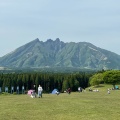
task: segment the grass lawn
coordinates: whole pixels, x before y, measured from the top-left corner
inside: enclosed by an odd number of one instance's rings
[[[67,93],[61,93],[60,95],[44,94],[43,93],[43,98],[31,98],[30,96],[26,95],[0,95],[0,120],[38,120],[36,119],[43,120],[120,120],[120,90],[114,90],[109,94],[107,94],[107,87],[100,87],[99,90],[101,92],[88,92],[88,91],[80,93],[76,92],[72,92],[69,96]]]

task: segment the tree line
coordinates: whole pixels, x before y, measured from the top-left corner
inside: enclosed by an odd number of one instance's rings
[[[18,85],[19,87],[19,91],[23,92],[22,91],[22,87],[23,85],[26,91],[33,89],[33,86],[36,85],[36,90],[39,85],[39,84],[43,87],[44,91],[44,92],[49,93],[54,89],[56,88],[61,92],[65,91],[66,89],[70,87],[72,91],[77,91],[79,86],[80,87],[85,88],[89,86],[99,86],[99,84],[104,84],[104,83],[113,85],[114,89],[116,84],[120,84],[120,71],[118,70],[109,70],[105,71],[101,71],[88,73],[84,72],[74,73],[38,73],[40,72],[34,73],[36,72],[28,73],[0,73],[0,86],[2,89],[2,91],[5,91],[5,87],[8,87],[9,93],[11,90],[12,85],[14,87],[14,91],[16,91]]]
[[[86,73],[82,72],[80,73],[6,73],[8,74],[1,73],[0,76],[0,86],[2,89],[3,92],[6,86],[7,86],[10,93],[11,87],[12,86],[14,86],[15,90],[15,92],[17,88],[15,87],[19,86],[19,90],[22,91],[22,86],[24,86],[25,90],[33,89],[33,86],[36,85],[36,90],[39,85],[40,84],[43,88],[44,92],[50,93],[54,88],[56,88],[61,92],[62,92],[68,88],[70,87],[72,91],[77,91],[78,87],[80,87],[84,88],[88,87],[89,79],[92,75],[91,73]]]

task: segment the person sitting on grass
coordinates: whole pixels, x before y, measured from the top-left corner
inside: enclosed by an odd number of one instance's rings
[[[71,93],[71,89],[69,88],[68,87],[67,93],[70,94]]]
[[[56,93],[55,91],[56,95],[59,95],[59,93],[56,89]]]
[[[35,91],[31,92],[31,97],[34,98],[35,98],[35,92],[33,92]]]

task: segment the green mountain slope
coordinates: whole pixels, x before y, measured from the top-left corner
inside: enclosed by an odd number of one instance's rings
[[[41,41],[40,42],[38,38],[18,48],[12,52],[0,58],[0,66],[5,67],[25,68],[28,67],[34,68],[45,67],[77,67],[83,69],[83,68],[90,69],[120,69],[120,62],[119,64],[120,59],[120,55],[118,55],[114,53],[97,47],[90,43],[85,42],[81,42],[75,43],[76,42],[65,43],[63,42],[58,38],[54,41],[50,39],[49,39],[45,42]]]

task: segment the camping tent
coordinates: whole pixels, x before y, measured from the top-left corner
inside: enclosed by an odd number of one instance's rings
[[[56,94],[56,90],[58,93],[58,89],[54,89],[52,92],[52,94]]]
[[[33,90],[28,90],[28,93],[26,94],[30,95],[35,91]]]
[[[117,86],[115,86],[115,89],[119,89],[119,87]]]

